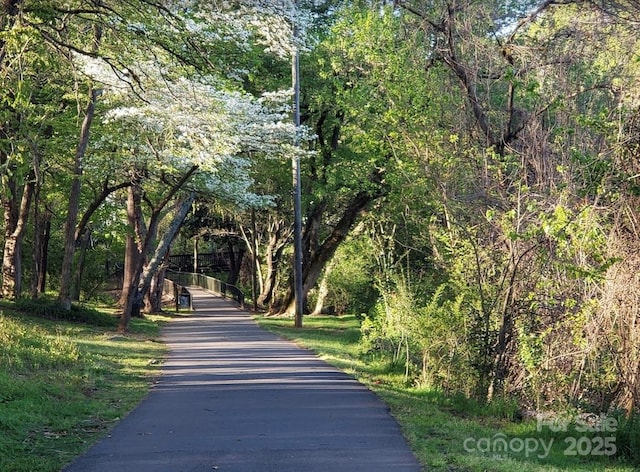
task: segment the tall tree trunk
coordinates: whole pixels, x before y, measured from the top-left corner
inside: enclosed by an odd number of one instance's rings
[[[139,251],[133,235],[127,234],[126,238],[123,271],[122,288],[120,298],[116,304],[121,307],[126,303],[127,293],[127,288],[130,287],[133,280],[137,263],[137,259],[139,256]]]
[[[241,270],[242,264],[246,250],[244,245],[240,246],[236,250],[232,241],[230,240],[228,244],[229,258],[230,270],[227,277],[227,281],[230,285],[234,285],[238,282]]]
[[[170,245],[187,215],[195,198],[195,194],[191,193],[182,203],[169,227],[164,234],[152,257],[143,269],[143,262],[139,261],[137,269],[134,278],[136,285],[129,288],[127,304],[121,317],[118,329],[122,332],[127,331],[131,317],[136,315],[141,308],[146,294],[151,286],[151,281],[169,252]],[[151,220],[145,243],[146,252],[150,250],[149,239],[149,235],[157,232],[156,228],[159,223],[159,210],[153,215],[156,216],[156,221]],[[145,251],[143,251],[141,260],[144,259]]]
[[[35,176],[33,170],[27,176],[19,206],[16,197],[16,184],[14,176],[4,176],[5,188],[10,188],[13,197],[5,200],[3,204],[4,210],[5,238],[2,268],[2,297],[9,299],[14,299],[20,296],[22,281],[22,269],[21,260],[22,244],[28,218],[30,205],[35,186]]]
[[[325,300],[329,293],[328,278],[332,270],[335,265],[334,259],[327,265],[322,277],[318,290],[318,294],[314,309],[310,315],[318,315],[322,314]]]
[[[72,292],[71,296],[74,301],[79,301],[81,292],[81,285],[83,273],[85,265],[86,254],[91,238],[91,228],[86,228],[81,237],[76,266],[73,286],[72,287]]]
[[[122,307],[126,306],[129,288],[133,285],[136,271],[141,254],[141,247],[137,242],[136,234],[128,233],[126,237],[125,253],[121,296],[118,302],[118,306]],[[140,194],[139,183],[136,181],[134,185],[129,186],[128,190],[127,207],[127,219],[129,228],[133,229],[136,225],[136,221],[142,218],[141,211],[139,207],[141,195]]]
[[[64,228],[64,252],[61,270],[60,283],[59,301],[64,309],[70,310],[71,306],[71,298],[72,265],[74,256],[76,241],[76,227],[78,219],[79,207],[79,201],[81,186],[81,179],[83,172],[83,162],[89,140],[90,129],[95,112],[95,107],[99,92],[91,87],[89,95],[90,96],[85,115],[81,128],[79,140],[76,150],[74,168],[74,176],[70,193],[67,216]]]
[[[199,268],[198,267],[198,263],[199,249],[198,245],[199,239],[196,235],[193,239],[193,264],[192,271],[193,273],[197,273]]]
[[[45,291],[46,285],[46,279],[48,256],[48,245],[50,237],[51,219],[51,215],[48,211],[40,212],[36,204],[36,210],[34,213],[35,226],[34,231],[33,254],[33,262],[34,262],[31,285],[31,298],[36,299]]]
[[[4,233],[4,244],[2,270],[2,298],[13,299],[15,296],[15,284],[16,270],[14,261],[15,255],[15,242],[13,238],[18,221],[18,213],[16,191],[16,183],[14,175],[7,174],[2,176],[4,195],[2,203],[3,207]]]

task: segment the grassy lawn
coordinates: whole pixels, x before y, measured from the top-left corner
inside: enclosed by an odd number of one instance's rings
[[[264,327],[315,351],[325,360],[350,374],[366,385],[387,403],[400,424],[412,448],[427,471],[509,472],[594,471],[629,472],[639,469],[620,460],[616,432],[584,432],[577,430],[575,425],[568,426],[564,432],[553,432],[548,424],[538,424],[537,420],[514,421],[515,406],[507,404],[481,405],[462,397],[452,397],[436,392],[405,386],[403,370],[385,360],[362,352],[358,342],[360,336],[359,321],[353,316],[317,316],[305,318],[303,329],[293,328],[293,320],[280,318],[257,317],[257,321]]]
[[[0,472],[50,472],[57,471],[101,437],[145,396],[166,352],[165,347],[156,340],[159,334],[159,324],[166,318],[154,317],[132,320],[131,331],[125,336],[115,333],[117,321],[112,315],[91,313],[100,320],[99,324],[48,320],[15,311],[10,304],[3,304],[0,319]]]

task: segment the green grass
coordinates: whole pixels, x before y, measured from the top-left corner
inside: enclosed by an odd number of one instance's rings
[[[156,340],[163,317],[150,317],[132,320],[130,332],[125,336],[115,333],[116,318],[100,310],[81,310],[74,312],[74,318],[92,321],[96,324],[56,320],[57,316],[45,310],[44,317],[26,315],[24,306],[4,303],[0,315],[0,470],[4,472],[40,472],[57,471],[101,437],[145,396],[166,352],[165,346]],[[30,312],[39,314],[37,304],[28,307]]]
[[[593,472],[597,471],[630,472],[638,469],[620,459],[620,451],[612,457],[592,455],[591,451],[600,445],[598,437],[613,436],[615,448],[621,447],[615,433],[583,433],[577,431],[575,425],[568,426],[567,431],[555,433],[546,425],[539,426],[535,420],[514,421],[516,406],[508,402],[499,402],[486,406],[461,396],[451,396],[406,385],[403,368],[383,358],[362,352],[359,343],[360,332],[358,320],[353,316],[305,316],[303,328],[295,329],[290,318],[255,317],[262,326],[316,352],[325,360],[353,376],[374,391],[388,406],[400,424],[409,443],[425,470],[448,472],[542,472],[565,471]],[[497,445],[501,439],[507,440],[506,452],[485,451],[486,447]],[[580,450],[571,448],[580,440]],[[577,455],[567,455],[575,449]]]

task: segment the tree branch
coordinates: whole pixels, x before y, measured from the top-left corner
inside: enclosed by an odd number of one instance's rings
[[[513,42],[519,31],[523,27],[533,22],[544,12],[550,7],[554,6],[585,3],[589,3],[588,0],[546,0],[537,8],[527,16],[519,20],[507,40],[507,44]]]
[[[428,18],[427,14],[408,4],[406,0],[394,0],[394,5],[401,8],[418,17],[429,24],[432,28],[439,32],[444,32],[444,28],[442,24],[435,24],[432,20]]]
[[[77,242],[87,225],[90,219],[95,212],[111,193],[123,188],[131,186],[131,182],[125,182],[111,186],[108,186],[108,179],[105,179],[101,193],[96,196],[83,215],[76,228],[75,237],[76,242]]]

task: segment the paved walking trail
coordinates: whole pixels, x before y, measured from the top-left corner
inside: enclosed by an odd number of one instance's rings
[[[217,297],[197,288],[191,288],[196,313],[173,321],[164,328],[163,338],[168,344],[170,352],[159,380],[145,400],[113,429],[111,434],[66,468],[64,472],[259,472],[418,472],[422,469],[409,449],[396,422],[376,396],[351,378],[315,357],[312,353],[259,328],[249,315],[235,307],[234,303]]]

